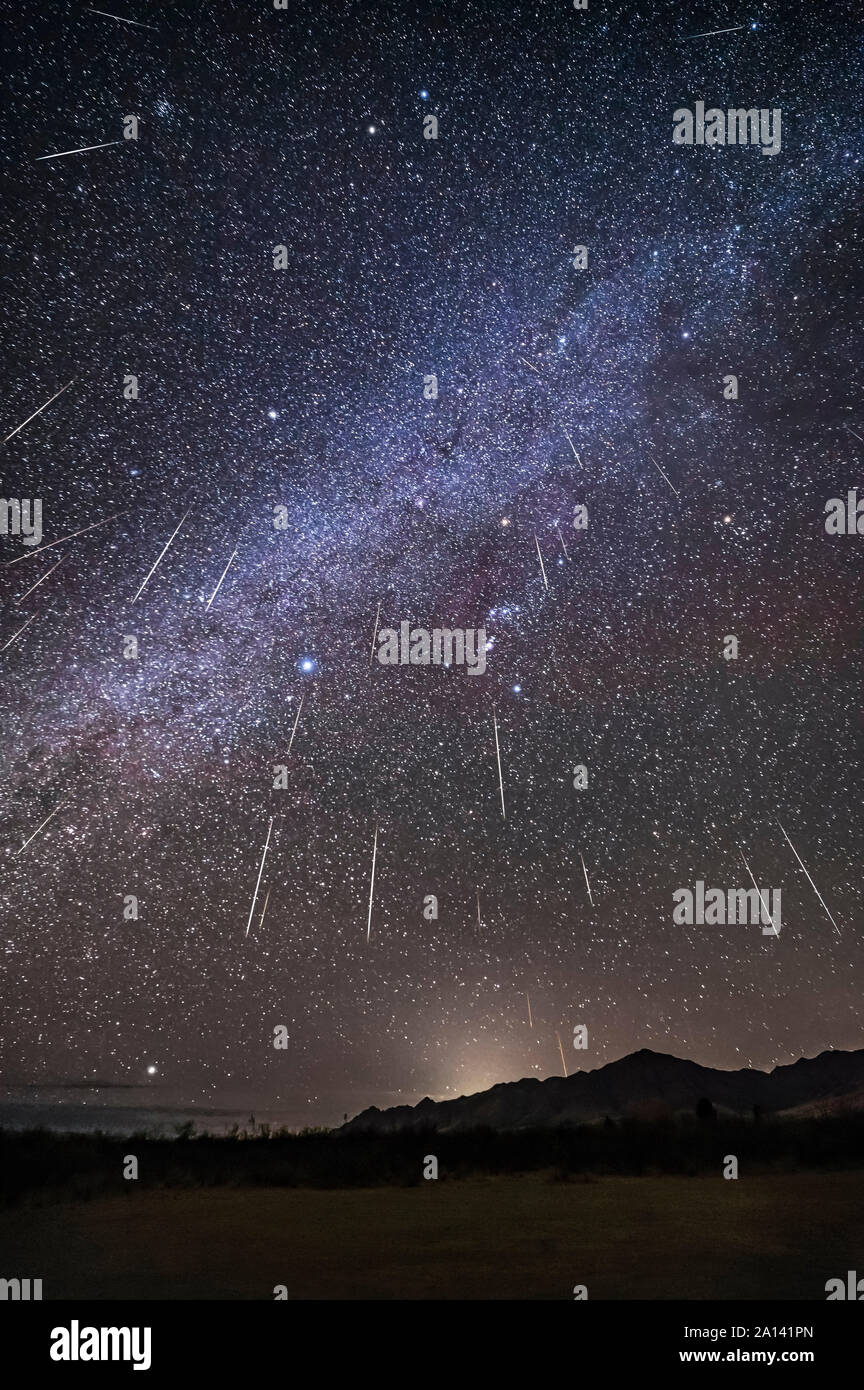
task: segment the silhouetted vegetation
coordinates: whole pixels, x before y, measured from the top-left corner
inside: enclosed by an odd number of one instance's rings
[[[561,1181],[586,1175],[721,1174],[725,1154],[737,1155],[741,1173],[837,1170],[864,1167],[864,1114],[780,1120],[715,1116],[709,1125],[692,1115],[653,1121],[630,1119],[565,1129],[500,1133],[488,1128],[443,1135],[431,1130],[381,1135],[312,1130],[296,1133],[260,1127],[217,1137],[183,1126],[173,1139],[138,1134],[125,1138],[96,1133],[62,1135],[46,1131],[0,1131],[0,1204],[88,1199],[155,1188],[286,1186],[329,1189],[421,1184],[424,1156],[433,1154],[438,1158],[440,1179],[546,1171]],[[138,1159],[138,1179],[123,1179],[126,1155]]]

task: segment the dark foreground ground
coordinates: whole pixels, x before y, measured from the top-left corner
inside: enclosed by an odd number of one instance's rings
[[[762,1175],[730,1180],[717,1176],[604,1177],[563,1181],[539,1174],[422,1182],[419,1186],[324,1190],[268,1188],[141,1191],[80,1202],[4,1210],[0,1227],[0,1274],[42,1278],[44,1299],[272,1299],[274,1286],[286,1285],[290,1299],[572,1299],[574,1284],[587,1284],[589,1299],[785,1299],[825,1301],[825,1281],[864,1266],[864,1172]]]

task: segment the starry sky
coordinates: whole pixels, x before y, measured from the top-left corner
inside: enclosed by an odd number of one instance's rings
[[[0,1060],[6,1081],[140,1086],[150,1101],[279,1107],[323,1124],[366,1106],[452,1095],[562,1068],[595,1067],[645,1045],[719,1067],[771,1066],[828,1048],[861,1047],[862,537],[825,535],[824,502],[862,483],[862,34],[855,6],[614,4],[376,3],[122,3],[100,16],[79,4],[3,6],[11,29],[10,99],[0,138],[5,345],[0,410],[3,437],[71,383],[1,448],[2,496],[43,499],[43,550],[3,536],[0,575]],[[487,672],[369,664],[378,607],[381,624],[486,628]],[[748,887],[742,851],[761,885],[783,890],[783,930],[673,925],[673,890],[696,883]],[[672,112],[695,104],[782,108],[782,152],[672,145]],[[371,930],[367,926],[375,826],[378,834]],[[724,635],[739,637],[739,660],[723,660]],[[572,1050],[575,1025],[588,1027],[588,1051]],[[722,397],[727,373],[739,376],[739,400]],[[125,896],[138,896],[139,920],[123,920]],[[438,896],[438,920],[423,918],[425,895]],[[588,530],[573,530],[576,505],[588,507]],[[828,907],[804,876],[780,821]]]

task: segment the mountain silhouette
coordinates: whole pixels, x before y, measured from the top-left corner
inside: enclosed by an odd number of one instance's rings
[[[811,1059],[803,1058],[768,1072],[748,1068],[735,1071],[716,1070],[682,1058],[643,1049],[592,1071],[579,1071],[566,1078],[526,1079],[497,1085],[473,1095],[436,1102],[427,1097],[414,1106],[406,1105],[380,1110],[372,1105],[342,1126],[341,1133],[389,1133],[402,1130],[433,1129],[442,1132],[488,1127],[504,1131],[574,1125],[630,1116],[651,1119],[684,1111],[693,1112],[700,1099],[709,1098],[718,1114],[752,1114],[756,1106],[763,1115],[834,1113],[839,1110],[864,1110],[864,1049],[849,1052],[828,1050]]]

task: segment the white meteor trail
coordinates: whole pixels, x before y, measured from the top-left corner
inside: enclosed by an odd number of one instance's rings
[[[482,929],[482,923],[480,909],[480,901],[479,888],[476,892],[477,914],[477,921],[478,929]]]
[[[268,888],[261,916],[259,920],[259,932],[263,924],[269,902],[269,898],[272,890],[272,886]]]
[[[530,1003],[530,997],[526,991],[526,998],[528,1010],[529,1026],[533,1032],[533,1021]]]
[[[589,898],[592,908],[594,905],[590,885],[583,855],[580,853],[580,860],[581,860]]]
[[[569,557],[560,528],[560,526],[556,522],[556,530],[558,533],[559,537],[565,557],[565,558],[569,560]]]
[[[377,854],[378,826],[376,822],[373,849],[373,853],[370,886],[370,891],[367,922],[367,944],[369,943],[371,932],[371,923],[373,904],[375,873]]]
[[[765,913],[772,927],[774,936],[780,935],[778,929],[772,918],[768,905],[765,901],[753,875],[749,865],[742,851],[739,849],[740,856],[749,875],[754,888],[756,890]]]
[[[286,757],[289,756],[298,724],[301,710],[302,710],[303,701],[305,698],[305,692],[302,693],[298,708],[288,746]]]
[[[245,937],[248,937],[249,930],[254,912],[270,841],[273,822],[273,817],[271,817],[269,822],[266,840],[259,869],[259,872],[246,929]]]
[[[559,1050],[561,1057],[563,1073],[565,1078],[568,1077],[562,1044],[561,1042],[560,1035],[556,1030],[556,1037],[558,1041]]]
[[[652,457],[651,460],[657,470],[665,480],[677,497],[681,495],[671,482],[665,473]]]
[[[369,665],[371,669],[374,655],[375,641],[376,640],[380,615],[381,602],[379,601],[377,608],[372,641],[370,651]]]
[[[22,852],[40,832],[58,813],[66,803],[61,803],[41,824],[16,852],[16,856]]]
[[[581,468],[583,468],[579,455],[567,430],[562,425],[562,429],[574,455]]]
[[[0,652],[4,651],[16,641],[23,633],[26,629],[35,619],[38,615],[33,613],[7,642],[0,648]]]
[[[36,158],[35,162],[62,157],[81,152],[86,152],[115,145],[121,144],[123,141],[116,141],[106,142],[88,147],[80,147],[67,151],[54,153]]]
[[[224,579],[237,553],[237,548],[235,548],[209,600],[205,608],[205,612],[208,611],[213,601],[218,593]]]
[[[36,548],[5,563],[5,567],[11,566],[63,543],[104,525],[126,512],[118,512],[100,521],[87,526],[47,544]]]
[[[838,933],[842,935],[838,926],[822,896],[809,873],[801,858],[778,819],[774,818],[790,847],[825,911]]]
[[[537,374],[542,375],[539,370],[539,369],[534,366],[523,357],[519,356],[519,360],[525,364],[526,366]]]
[[[157,560],[149,572],[132,601],[133,603],[137,601],[152,576],[189,514],[190,508],[186,512],[178,525],[165,545]]]
[[[156,32],[156,27],[115,15],[85,6],[83,8],[89,12],[105,17],[111,18],[119,22],[123,22],[138,27],[144,27]]]
[[[49,577],[63,561],[67,557],[61,556],[59,560],[33,585],[23,594],[18,598],[13,600],[17,605],[25,599]]]
[[[493,705],[493,722],[495,741],[500,793],[502,810],[502,817],[506,820],[506,815],[503,785],[503,778],[501,764],[496,711]]]
[[[700,33],[690,35],[682,36],[684,38],[691,38],[713,36],[730,32],[735,32],[748,28],[745,24],[744,26],[735,26],[731,28],[727,28],[714,31],[707,31]]]
[[[547,592],[549,587],[542,555],[539,545],[539,541],[537,537],[536,530],[533,532],[539,560],[540,566],[545,588]]]
[[[1,443],[5,444],[19,432],[33,419],[40,414],[55,400],[67,390],[73,384],[75,379],[74,378],[62,388],[40,407],[35,411],[21,424],[7,436]]]

